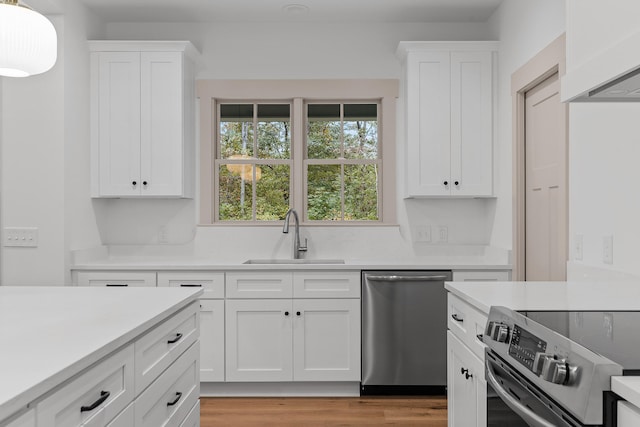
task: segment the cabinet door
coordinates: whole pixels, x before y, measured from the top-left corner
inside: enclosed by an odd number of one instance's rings
[[[636,427],[640,425],[640,409],[625,401],[619,401],[617,404],[618,409],[617,418],[617,427]]]
[[[293,334],[293,350],[294,370],[293,377],[295,381],[360,381],[361,374],[360,363],[360,299],[335,299],[329,300],[316,299],[312,300],[293,300],[294,325]]]
[[[407,180],[408,196],[429,196],[450,195],[450,92],[450,56],[448,51],[411,52],[407,59],[407,89],[406,93],[407,101]]]
[[[183,131],[183,94],[182,52],[141,52],[141,77],[140,101],[141,113],[140,147],[141,157],[141,195],[146,196],[181,196],[183,192],[183,143],[182,139]]]
[[[451,52],[451,194],[455,196],[492,196],[493,182],[492,160],[493,156],[493,100],[492,53],[487,51],[475,52]]]
[[[95,286],[118,287],[156,287],[156,272],[126,271],[79,271],[76,275],[76,282],[78,286]]]
[[[227,300],[225,304],[226,330],[226,381],[230,382],[237,381],[255,382],[260,381],[292,381],[292,300],[288,299],[284,300],[273,299],[271,300]]]
[[[225,332],[224,327],[224,300],[210,300],[200,299],[200,339],[201,343],[200,364],[200,380],[203,382],[224,382],[224,336]]]
[[[186,271],[184,272],[159,272],[157,276],[157,283],[158,287],[191,287],[202,288],[204,292],[201,298],[208,299],[223,299],[225,294],[225,274],[222,272],[192,272]]]
[[[447,379],[448,423],[449,427],[480,427],[486,425],[486,383],[484,379],[483,364],[469,349],[450,332],[447,332]]]
[[[97,156],[98,167],[93,176],[94,183],[93,188],[93,196],[132,196],[140,194],[140,78],[140,52],[101,52],[92,54],[92,77],[94,88],[94,94],[98,101],[93,101],[92,122],[93,139],[97,144],[93,151]]]
[[[36,427],[36,416],[35,411],[36,410],[32,409],[27,412],[14,420],[3,426],[5,427]]]

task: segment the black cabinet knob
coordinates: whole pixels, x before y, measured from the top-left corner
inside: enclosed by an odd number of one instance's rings
[[[443,183],[445,186],[448,186],[448,181],[445,180]]]
[[[148,182],[147,181],[143,181],[143,185],[146,186],[148,185]]]
[[[459,185],[459,181],[454,181],[454,185],[457,186]]]
[[[299,311],[297,311],[296,314],[297,316],[301,316],[301,312]]]
[[[284,315],[287,316],[289,316],[289,311],[285,311]]]
[[[132,181],[132,185],[135,186],[137,185],[137,181]]]

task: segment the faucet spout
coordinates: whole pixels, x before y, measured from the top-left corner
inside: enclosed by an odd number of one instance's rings
[[[298,215],[294,208],[290,208],[286,214],[284,221],[283,229],[283,233],[286,234],[289,232],[289,228],[290,218],[293,214],[294,222],[294,227],[293,252],[293,259],[300,259],[300,252],[307,252],[307,240],[305,237],[305,244],[303,247],[300,242],[299,227],[300,229],[299,219]]]

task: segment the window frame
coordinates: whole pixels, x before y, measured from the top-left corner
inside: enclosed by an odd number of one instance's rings
[[[196,92],[199,109],[200,156],[199,169],[199,225],[216,226],[232,226],[281,225],[281,221],[246,221],[242,220],[222,221],[217,219],[218,205],[217,188],[220,163],[229,163],[229,159],[218,159],[219,118],[218,103],[255,104],[267,104],[291,102],[290,118],[291,130],[291,159],[278,161],[290,162],[290,206],[298,211],[305,226],[361,226],[396,225],[396,103],[399,91],[398,79],[332,79],[328,80],[197,80]],[[378,184],[378,220],[344,220],[336,221],[308,220],[307,209],[307,166],[317,160],[324,164],[333,159],[307,159],[306,146],[306,125],[307,113],[304,107],[310,103],[329,103],[350,104],[375,102],[378,106],[378,162],[380,173]],[[250,162],[239,160],[234,163],[257,164],[275,160],[254,158]],[[335,159],[342,164],[361,164],[362,159]],[[344,199],[340,210],[344,213]]]

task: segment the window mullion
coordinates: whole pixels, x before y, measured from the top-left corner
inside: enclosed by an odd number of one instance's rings
[[[302,98],[293,98],[291,118],[292,122],[292,137],[291,146],[292,169],[290,174],[292,191],[291,196],[292,201],[291,206],[302,215],[302,220],[305,221],[307,217],[306,212],[306,185],[305,146],[306,123],[305,118],[304,103]]]
[[[253,142],[252,140],[253,148],[253,155],[254,159],[252,166],[252,220],[257,222],[257,186],[256,175],[258,152],[257,150],[258,146],[257,142],[258,136],[258,104],[253,104]]]

